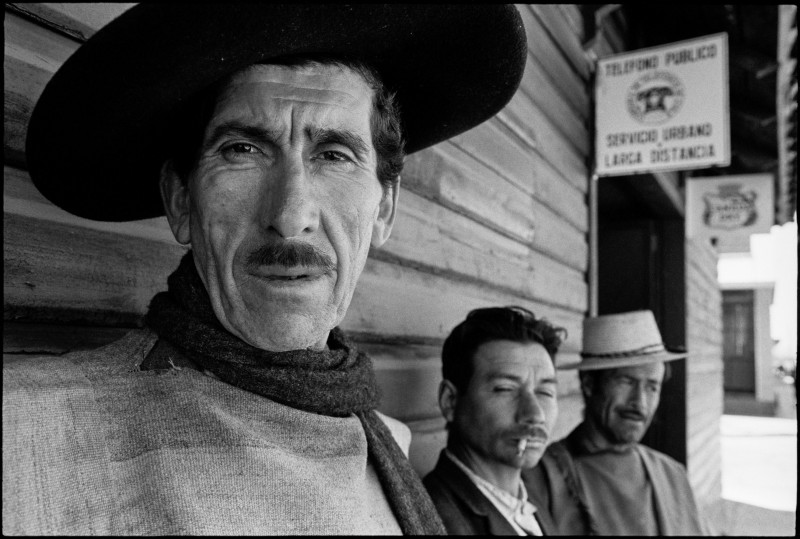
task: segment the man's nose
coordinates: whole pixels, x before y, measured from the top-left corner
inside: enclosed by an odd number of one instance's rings
[[[530,423],[534,424],[543,423],[546,419],[544,410],[535,393],[531,391],[524,391],[520,397],[518,402],[517,415],[516,419],[518,423]]]
[[[646,390],[643,384],[634,384],[629,397],[629,402],[636,405],[642,411],[646,410],[647,405],[647,401]]]
[[[319,225],[319,208],[317,202],[317,194],[301,158],[288,158],[278,170],[274,170],[267,180],[266,201],[266,209],[264,214],[265,226],[285,239],[301,236],[315,231]]]

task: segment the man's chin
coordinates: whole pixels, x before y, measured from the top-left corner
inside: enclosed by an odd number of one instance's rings
[[[234,328],[229,330],[241,339],[256,348],[273,352],[281,352],[306,349],[321,350],[325,348],[330,330],[326,325],[315,323],[306,316],[288,314],[274,317],[266,317],[256,326],[248,325],[241,330]]]
[[[534,467],[538,464],[540,460],[543,455],[544,451],[540,451],[527,451],[522,459],[522,463],[519,467],[522,469],[529,469]]]
[[[643,437],[646,431],[646,427],[642,428],[637,428],[621,429],[615,432],[615,436],[617,443],[621,444],[625,444],[638,443]]]

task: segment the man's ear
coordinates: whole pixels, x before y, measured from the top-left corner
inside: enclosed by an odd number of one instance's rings
[[[458,391],[454,384],[448,380],[445,379],[440,383],[439,390],[438,400],[441,412],[447,423],[452,423],[454,420],[455,412],[458,402]]]
[[[168,160],[162,165],[160,177],[160,191],[167,219],[175,239],[182,245],[188,245],[190,241],[190,201],[188,185],[184,183],[174,169],[172,162]]]
[[[583,372],[579,372],[579,376],[581,391],[584,397],[588,398],[592,396],[594,388],[594,377]]]
[[[371,243],[372,247],[380,247],[387,241],[390,236],[395,219],[397,206],[399,195],[400,177],[398,176],[397,181],[389,188],[384,191],[379,207],[378,213],[374,222]]]

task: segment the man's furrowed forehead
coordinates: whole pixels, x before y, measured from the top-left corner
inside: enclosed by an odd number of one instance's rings
[[[357,109],[372,103],[373,91],[361,74],[345,66],[315,63],[302,66],[288,66],[264,64],[252,65],[231,76],[221,94],[218,103],[222,102],[235,93],[242,93],[256,97],[266,97],[277,100],[301,101],[350,109]]]
[[[550,379],[555,380],[555,369],[552,361],[546,350],[540,343],[532,342],[521,342],[505,340],[498,340],[485,343],[478,348],[474,358],[476,374],[485,380],[489,380],[499,377],[517,376],[523,378],[533,373],[537,379]]]
[[[614,377],[625,377],[643,380],[656,380],[660,381],[663,378],[665,369],[664,364],[659,362],[660,363],[652,363],[643,365],[623,367],[619,367],[613,370],[610,374]]]

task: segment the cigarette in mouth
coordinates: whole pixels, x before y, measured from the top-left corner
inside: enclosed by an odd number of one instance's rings
[[[524,438],[519,441],[517,448],[517,456],[520,457],[522,456],[526,448],[528,442],[526,438]]]

